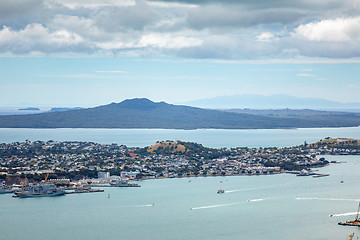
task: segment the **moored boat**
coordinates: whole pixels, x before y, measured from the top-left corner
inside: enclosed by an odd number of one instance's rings
[[[38,197],[48,197],[65,195],[65,191],[51,183],[46,183],[40,184],[42,183],[38,184],[33,184],[26,186],[22,186],[22,191],[20,192],[14,192],[14,196],[13,197],[25,198]]]
[[[141,186],[135,183],[129,183],[128,181],[122,180],[120,180],[116,182],[110,182],[110,186],[117,187],[141,187]]]
[[[2,185],[4,186],[0,186],[0,194],[12,193],[13,192],[12,188],[6,187],[8,186]]]

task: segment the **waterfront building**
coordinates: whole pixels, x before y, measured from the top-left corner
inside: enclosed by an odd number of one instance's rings
[[[110,173],[108,172],[98,172],[98,178],[106,179],[110,178]]]

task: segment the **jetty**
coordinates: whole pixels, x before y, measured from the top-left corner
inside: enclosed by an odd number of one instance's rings
[[[104,189],[92,189],[84,188],[82,189],[74,189],[76,190],[66,192],[66,194],[73,194],[88,193],[103,192],[104,192]]]
[[[314,178],[325,177],[331,175],[329,174],[325,174],[315,173],[315,172],[303,169],[304,170],[298,171],[294,171],[290,172],[297,175],[295,176],[312,176]]]

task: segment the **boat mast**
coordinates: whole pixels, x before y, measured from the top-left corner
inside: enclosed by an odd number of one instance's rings
[[[354,232],[353,234],[349,235],[349,240],[352,240],[354,236]]]
[[[19,177],[19,183],[21,187],[22,191],[21,192],[22,195],[24,192],[24,187]]]
[[[359,204],[358,209],[355,221],[359,221],[359,217],[360,205],[360,201]]]
[[[49,168],[47,174],[45,178],[45,182],[46,184],[50,171],[50,170]]]

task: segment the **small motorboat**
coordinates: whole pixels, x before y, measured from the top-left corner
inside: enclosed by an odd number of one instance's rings
[[[217,194],[221,194],[225,193],[225,190],[221,189],[220,188],[217,192]]]

